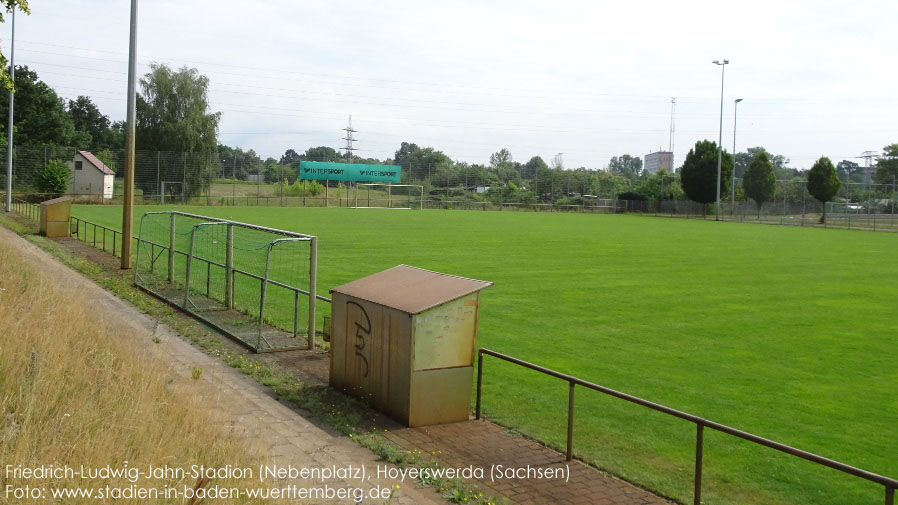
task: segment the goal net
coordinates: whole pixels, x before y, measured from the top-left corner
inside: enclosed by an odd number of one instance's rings
[[[317,240],[314,236],[221,219],[173,211],[146,212],[140,220],[135,281],[137,286],[181,309],[258,352],[300,348],[313,348],[315,332]]]
[[[400,209],[423,209],[423,185],[415,185],[380,183],[358,183],[355,187],[355,191],[350,208],[377,208]]]
[[[183,181],[160,181],[160,204],[165,204],[167,199],[171,203],[178,201],[183,204],[186,198]]]

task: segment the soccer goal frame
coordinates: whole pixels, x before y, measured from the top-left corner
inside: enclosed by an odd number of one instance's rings
[[[146,212],[140,219],[134,280],[136,286],[200,320],[258,353],[302,348],[313,349],[316,332],[316,301],[327,299],[316,294],[317,274],[317,236],[310,235],[222,219],[174,211]]]
[[[180,188],[181,200],[181,204],[186,203],[186,196],[185,189],[183,181],[160,181],[160,205],[165,204],[166,190],[168,188]]]
[[[396,184],[384,183],[357,183],[355,186],[355,194],[350,208],[381,208],[396,209],[400,210],[423,209],[423,197],[424,189],[423,185]],[[384,188],[386,192],[386,198],[375,194],[372,200],[371,189],[377,190],[379,188]],[[397,195],[393,195],[393,188],[408,188],[406,195],[402,196]],[[418,198],[417,205],[414,204],[412,190],[417,187]],[[382,204],[386,201],[386,205]]]

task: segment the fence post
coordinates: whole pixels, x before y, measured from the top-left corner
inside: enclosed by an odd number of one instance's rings
[[[309,292],[308,337],[307,349],[314,349],[314,339],[316,331],[316,297],[317,269],[317,237],[311,237],[310,242],[310,277]]]
[[[200,224],[193,227],[191,234],[190,245],[186,264],[185,293],[183,305],[184,310],[188,310],[191,272],[195,240],[195,234]]]
[[[233,309],[234,305],[234,289],[233,282],[234,278],[233,271],[233,224],[229,223],[227,225],[226,254],[226,266],[225,270],[226,278],[226,291],[225,295],[226,307],[229,309]]]
[[[566,458],[567,462],[572,460],[572,447],[573,429],[574,407],[574,399],[575,383],[572,381],[569,382],[569,398],[568,413],[567,436]]]
[[[170,215],[170,232],[169,243],[168,266],[168,282],[174,284],[174,273],[175,251],[176,223],[176,215],[172,212]]]
[[[186,200],[187,186],[186,182],[187,160],[187,151],[184,152],[183,161],[182,186],[181,190],[182,196],[182,204],[186,204]]]
[[[895,489],[891,487],[887,486],[886,485],[885,494],[885,505],[894,505],[894,493]]]
[[[297,338],[298,334],[298,327],[299,305],[299,291],[294,291],[294,303],[293,326],[293,338]]]
[[[696,445],[695,460],[694,493],[694,505],[701,505],[701,487],[702,475],[703,453],[703,424],[697,423]]]
[[[261,281],[260,300],[259,316],[258,339],[256,347],[256,351],[262,348],[264,324],[264,313],[270,264],[271,252],[277,242],[273,242],[268,245],[264,275]]]
[[[158,204],[164,203],[164,189],[162,186],[160,175],[160,154],[158,150],[157,150],[156,183],[156,187],[159,188],[160,195]]]
[[[483,357],[482,353],[478,351],[478,369],[477,373],[476,394],[475,419],[480,420],[481,416],[481,406],[482,384]]]

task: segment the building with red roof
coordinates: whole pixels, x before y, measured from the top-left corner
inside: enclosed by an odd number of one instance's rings
[[[77,151],[72,160],[67,163],[73,174],[71,181],[70,194],[75,195],[91,195],[109,199],[113,198],[113,189],[115,172],[107,166],[89,151]]]

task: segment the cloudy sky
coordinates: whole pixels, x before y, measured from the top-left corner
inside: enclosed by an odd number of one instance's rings
[[[521,163],[537,154],[547,160],[562,152],[566,167],[604,168],[613,155],[641,155],[670,146],[671,97],[676,97],[674,148],[677,165],[698,139],[718,139],[721,68],[711,61],[726,58],[722,144],[733,149],[734,98],[744,98],[738,107],[737,150],[759,145],[791,159],[793,168],[808,168],[820,155],[845,160],[898,141],[898,67],[893,63],[898,45],[898,1],[623,2],[587,1],[397,1],[358,2],[139,0],[138,73],[143,75],[151,62],[194,67],[210,78],[211,108],[222,112],[220,142],[278,158],[288,147],[301,151],[320,144],[338,148],[350,113],[357,131],[359,155],[387,159],[403,140],[440,149],[456,160],[485,163],[491,153],[506,146]],[[17,17],[15,63],[28,65],[65,98],[88,95],[115,121],[125,118],[129,1],[32,0],[32,15]],[[4,52],[9,53],[9,18],[0,32]]]

